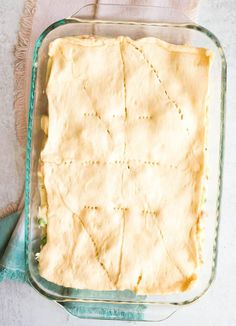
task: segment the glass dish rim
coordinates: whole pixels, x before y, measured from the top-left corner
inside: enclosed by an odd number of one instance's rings
[[[219,233],[219,229],[221,205],[223,174],[224,141],[225,123],[225,102],[227,67],[224,52],[218,38],[211,32],[207,29],[195,23],[189,23],[153,22],[125,21],[85,19],[80,19],[76,17],[69,17],[57,21],[47,27],[36,40],[33,53],[32,68],[31,82],[29,102],[28,125],[27,133],[26,160],[25,166],[26,170],[25,181],[25,240],[26,262],[26,271],[29,281],[38,292],[46,296],[47,298],[63,302],[68,301],[123,304],[165,305],[180,306],[192,303],[197,300],[205,294],[211,285],[215,277],[217,264]],[[216,207],[216,220],[215,239],[213,251],[213,261],[211,273],[211,276],[205,289],[193,299],[179,302],[171,302],[127,301],[116,301],[108,299],[83,299],[70,297],[69,299],[65,297],[48,293],[37,284],[33,279],[30,272],[29,263],[29,231],[30,183],[31,161],[32,130],[33,122],[33,116],[35,104],[35,85],[38,65],[37,64],[39,50],[44,39],[51,31],[60,26],[71,23],[105,24],[137,25],[142,26],[153,26],[179,28],[183,28],[192,30],[196,30],[204,34],[213,41],[218,49],[221,59],[221,76],[220,129],[219,150],[218,183],[218,189]]]

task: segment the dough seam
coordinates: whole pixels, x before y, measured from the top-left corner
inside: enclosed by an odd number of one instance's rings
[[[126,98],[127,94],[126,85],[126,79],[125,64],[123,55],[122,51],[123,39],[119,42],[120,55],[122,64],[123,78],[123,82],[124,110],[124,126],[126,126],[127,116],[127,109]],[[125,221],[126,217],[125,214],[125,210],[122,210],[123,223],[122,230],[122,234],[120,250],[119,257],[119,263],[118,272],[115,283],[116,284],[118,283],[120,276],[121,269],[122,263],[123,246],[124,242],[125,230]],[[124,167],[122,168],[122,172],[121,179],[122,177],[121,186],[121,195],[123,196],[125,195],[123,191],[124,183]],[[125,140],[126,133],[124,133],[124,142],[123,157],[123,161],[125,161],[126,151],[126,138]]]
[[[95,110],[94,105],[92,99],[87,90],[85,85],[83,84],[85,83],[82,83],[83,89],[89,100],[91,104],[92,110],[95,112],[92,114],[88,113],[87,116],[89,116],[96,117],[101,123],[106,131],[106,132],[111,138],[111,133],[106,124],[102,118],[98,113],[96,109]],[[85,113],[84,116],[86,116]]]
[[[170,102],[174,105],[177,110],[179,115],[180,115],[181,120],[183,120],[183,116],[182,111],[180,107],[176,102],[176,101],[172,99],[164,86],[164,84],[160,77],[158,72],[156,68],[153,65],[146,57],[142,50],[136,45],[135,45],[130,41],[127,40],[127,43],[130,45],[137,51],[141,54],[144,60],[147,64],[152,72],[153,72],[160,84],[163,88],[165,94]]]
[[[89,237],[93,245],[95,252],[95,256],[102,269],[104,270],[110,282],[114,287],[115,285],[111,279],[108,272],[103,263],[103,262],[100,261],[99,255],[99,251],[96,243],[93,237],[89,231],[87,229],[83,221],[79,215],[80,214],[76,214],[71,211],[74,214],[72,215],[78,217],[81,224],[83,228]],[[69,207],[68,208],[69,210]]]
[[[121,244],[120,248],[119,263],[118,273],[116,279],[115,284],[116,286],[118,282],[120,277],[122,263],[123,249],[124,241],[125,227],[126,221],[125,223],[126,218],[126,214],[125,213],[126,210],[123,210],[123,214],[122,215],[123,219],[122,234]]]
[[[68,206],[63,197],[58,186],[58,193],[62,201],[65,206],[73,215],[73,217],[78,217],[79,220],[85,232],[86,232],[92,243],[95,251],[95,256],[99,264],[106,274],[109,280],[113,287],[114,286],[115,286],[112,280],[111,279],[109,274],[103,263],[103,262],[100,261],[99,256],[99,251],[96,243],[93,237],[89,231],[87,229],[85,224],[82,219],[81,220],[80,214],[73,212],[69,206]]]

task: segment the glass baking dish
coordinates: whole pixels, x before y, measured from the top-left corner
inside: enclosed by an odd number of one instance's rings
[[[26,226],[26,245],[28,278],[33,287],[46,297],[59,302],[63,305],[67,303],[67,309],[73,313],[73,309],[68,308],[70,304],[76,303],[77,316],[87,318],[139,320],[162,320],[174,312],[177,308],[195,301],[205,293],[213,281],[216,269],[218,232],[220,212],[223,158],[224,118],[224,103],[226,87],[226,62],[222,48],[216,37],[206,29],[193,23],[184,22],[172,11],[165,9],[152,7],[145,8],[146,15],[150,10],[150,17],[155,16],[155,22],[144,21],[142,17],[136,16],[136,20],[132,21],[126,17],[127,7],[118,6],[119,11],[123,19],[118,21],[111,20],[108,14],[98,20],[87,18],[92,6],[87,6],[78,19],[77,15],[56,22],[47,28],[36,41],[33,57],[32,73],[27,140],[26,169],[25,213]],[[45,92],[46,74],[48,55],[48,44],[58,37],[89,34],[113,37],[121,35],[126,35],[134,39],[149,36],[153,36],[172,43],[181,44],[189,44],[195,47],[203,47],[209,49],[213,54],[213,61],[210,74],[207,141],[208,165],[208,180],[206,202],[206,215],[204,229],[205,238],[202,247],[203,263],[199,271],[199,278],[193,287],[186,292],[166,295],[146,296],[137,295],[129,291],[99,291],[81,290],[59,286],[47,281],[39,276],[35,254],[39,252],[41,233],[37,223],[36,218],[40,201],[37,176],[38,162],[44,136],[40,126],[41,115],[47,114],[47,98]],[[140,9],[133,5],[128,12],[140,13]],[[109,12],[113,13],[117,6],[112,6]],[[165,20],[160,18],[165,16]]]

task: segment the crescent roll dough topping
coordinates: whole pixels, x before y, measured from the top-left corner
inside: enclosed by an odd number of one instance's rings
[[[39,261],[40,275],[51,282],[68,287],[97,290],[131,290],[139,294],[159,294],[186,291],[196,278],[200,261],[199,252],[199,221],[202,215],[203,205],[202,197],[205,159],[206,107],[209,68],[211,57],[208,50],[169,44],[155,38],[146,38],[135,40],[126,37],[110,38],[84,36],[58,38],[49,45],[50,64],[47,72],[48,121],[44,116],[43,125],[48,137],[41,154],[41,173],[46,195],[44,212],[47,223],[47,241],[40,252]]]

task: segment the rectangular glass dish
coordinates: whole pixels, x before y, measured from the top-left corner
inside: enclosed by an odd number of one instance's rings
[[[27,139],[26,170],[25,214],[26,226],[26,249],[28,276],[29,280],[33,287],[48,298],[62,303],[69,302],[75,302],[81,308],[78,316],[88,318],[142,320],[161,320],[172,313],[179,307],[193,302],[199,298],[207,291],[215,275],[217,255],[217,245],[220,209],[222,176],[223,158],[224,112],[224,104],[226,84],[226,64],[222,48],[216,37],[204,28],[192,23],[173,23],[169,21],[161,22],[127,21],[112,21],[107,18],[100,20],[72,17],[58,21],[48,27],[41,35],[37,41],[34,49]],[[196,47],[208,48],[213,54],[213,60],[210,73],[209,92],[207,143],[208,178],[206,202],[206,211],[204,235],[202,250],[203,263],[199,270],[198,279],[191,289],[185,292],[176,294],[139,296],[129,291],[99,291],[81,290],[59,286],[45,280],[39,275],[37,262],[34,255],[40,251],[41,232],[36,219],[40,202],[37,176],[39,156],[42,149],[42,144],[44,136],[41,126],[41,116],[47,114],[46,75],[48,56],[48,44],[58,37],[81,35],[87,34],[99,35],[107,37],[115,37],[121,35],[129,36],[134,39],[150,36],[156,37],[165,41],[178,44],[187,44]]]

